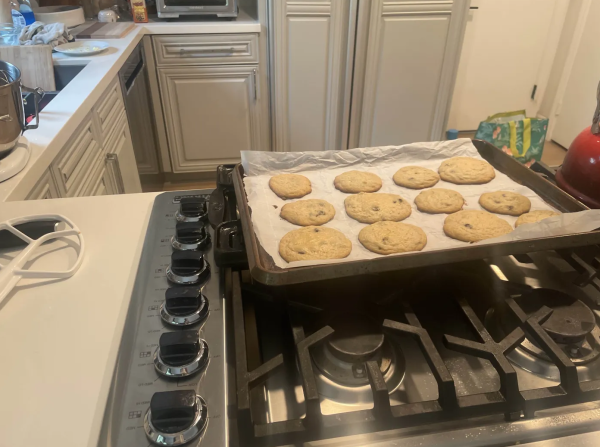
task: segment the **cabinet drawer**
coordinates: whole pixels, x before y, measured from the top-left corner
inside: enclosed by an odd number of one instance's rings
[[[176,36],[157,36],[153,38],[157,66],[174,65],[191,65],[254,64],[258,63],[258,36],[254,34],[237,34],[233,35],[222,34],[216,35]]]
[[[110,179],[107,173],[107,169],[105,159],[105,154],[103,154],[94,170],[93,174],[91,176],[90,181],[87,185],[82,195],[87,196],[109,195],[114,193],[112,185],[110,183]]]
[[[116,124],[119,119],[125,112],[120,85],[118,82],[114,82],[108,89],[103,96],[103,99],[99,101],[95,108],[95,113],[98,118],[101,129],[101,134],[103,135],[103,139],[113,131]]]
[[[37,200],[59,198],[60,196],[57,186],[53,178],[49,169],[43,173],[40,179],[27,196],[25,200]]]
[[[85,179],[89,169],[93,162],[101,154],[101,147],[94,134],[91,117],[87,117],[83,124],[78,130],[75,135],[59,155],[56,160],[52,165],[52,169],[59,184],[64,189],[64,193],[70,197],[76,195],[76,191],[80,188]]]

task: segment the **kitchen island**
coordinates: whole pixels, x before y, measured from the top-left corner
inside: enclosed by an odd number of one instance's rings
[[[4,433],[0,445],[27,446],[96,447],[118,352],[120,340],[137,270],[147,225],[155,193],[3,203],[0,207],[0,221],[35,214],[60,214],[72,220],[80,228],[85,244],[84,259],[79,271],[70,279],[49,281],[33,286],[29,282],[18,285],[0,305],[0,348],[5,366],[0,374],[1,416],[0,427]],[[52,255],[53,266],[71,254],[66,249]]]

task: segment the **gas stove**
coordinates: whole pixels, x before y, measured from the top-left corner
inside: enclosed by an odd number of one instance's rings
[[[510,445],[600,430],[600,247],[539,253],[272,288],[251,279],[228,166],[219,168],[217,190],[168,193],[157,196],[147,233],[99,445],[124,446],[180,445],[193,446],[269,446],[300,445],[337,446],[448,445],[465,446]]]

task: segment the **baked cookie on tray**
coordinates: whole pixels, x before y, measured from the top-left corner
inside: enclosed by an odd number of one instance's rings
[[[322,225],[332,220],[335,215],[335,208],[328,202],[321,199],[304,199],[283,205],[280,212],[280,217],[295,225],[306,226],[315,226]]]
[[[279,244],[279,252],[283,259],[288,262],[306,260],[315,260],[338,259],[344,258],[348,256],[352,249],[352,243],[344,234],[337,230],[331,228],[314,226],[310,226],[291,231],[284,235]]]
[[[285,200],[295,198],[300,198],[310,193],[312,190],[311,182],[307,177],[297,174],[279,174],[270,178],[269,182],[269,186],[276,195]]]
[[[455,191],[442,188],[434,188],[420,192],[415,199],[415,203],[419,211],[433,214],[442,213],[450,214],[459,211],[463,208],[465,201],[462,195]]]
[[[483,193],[480,197],[479,204],[486,210],[494,213],[518,216],[529,211],[531,207],[531,201],[526,197],[517,193],[506,191],[498,191],[494,192]]]
[[[507,234],[513,231],[512,227],[507,221],[487,212],[478,210],[463,210],[450,215],[445,219],[443,227],[444,233],[448,236],[455,239],[467,242],[475,242]]]
[[[419,251],[423,249],[427,243],[427,237],[424,231],[420,228],[416,226],[399,222],[382,221],[370,225],[360,230],[358,238],[362,245],[367,249],[375,253],[387,255],[397,253],[401,253],[413,251]]]
[[[536,210],[521,215],[515,222],[515,229],[521,225],[531,223],[536,223],[553,216],[560,215],[561,213],[549,210]]]
[[[380,177],[373,173],[362,171],[353,170],[342,173],[334,178],[334,186],[339,190],[346,193],[375,192],[379,190],[382,186],[382,181]]]
[[[347,197],[344,202],[347,214],[352,218],[363,223],[372,223],[380,221],[400,221],[410,216],[412,210],[410,204],[399,195],[383,193],[359,193]]]
[[[436,172],[429,169],[417,166],[407,166],[399,169],[393,176],[393,180],[397,185],[413,189],[421,189],[433,186],[440,180],[440,176]]]
[[[457,184],[483,184],[489,182],[496,177],[494,169],[490,164],[485,161],[469,157],[455,157],[442,162],[438,170],[440,176],[442,180]]]

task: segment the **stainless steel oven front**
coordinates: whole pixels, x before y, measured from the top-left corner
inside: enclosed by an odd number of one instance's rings
[[[182,15],[215,15],[218,17],[237,17],[238,13],[238,0],[157,0],[158,17],[163,18],[176,18]]]

